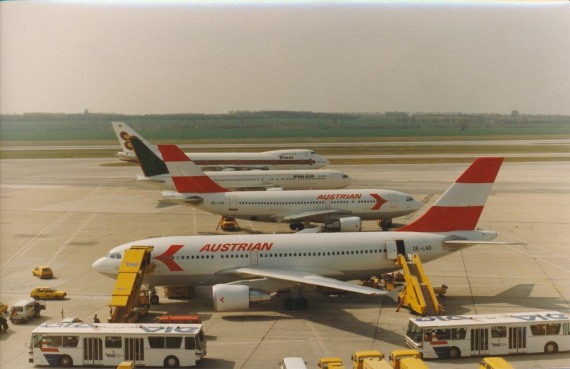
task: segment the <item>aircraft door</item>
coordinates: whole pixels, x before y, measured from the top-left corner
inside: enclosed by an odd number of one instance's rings
[[[396,260],[398,255],[400,254],[406,256],[406,253],[404,240],[387,240],[386,243],[386,255],[387,259],[392,260]]]
[[[397,250],[397,245],[395,240],[387,240],[386,243],[386,251],[387,259],[392,260],[396,260],[397,258],[398,253]]]
[[[258,263],[258,251],[256,250],[250,252],[250,265],[257,265]]]
[[[238,205],[237,196],[235,195],[230,195],[229,198],[229,210],[232,211],[237,211],[238,209]]]
[[[389,196],[390,208],[393,209],[398,207],[398,200],[397,202],[398,197],[394,194],[390,194]]]

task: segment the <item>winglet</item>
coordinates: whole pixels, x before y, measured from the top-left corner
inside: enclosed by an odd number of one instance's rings
[[[191,193],[195,194],[206,193],[229,192],[231,191],[222,187],[212,180],[196,165],[191,160],[182,150],[175,145],[157,145],[160,151],[164,161],[172,177],[173,182],[178,193]]]
[[[427,232],[445,232],[461,230],[474,230],[482,212],[504,158],[478,158],[471,165],[446,191],[427,212],[411,224],[397,230],[398,231]]]

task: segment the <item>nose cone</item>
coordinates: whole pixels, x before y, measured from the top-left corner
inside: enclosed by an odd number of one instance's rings
[[[110,259],[106,257],[102,257],[93,262],[92,267],[95,271],[101,274],[111,277],[116,276],[118,273],[118,265],[115,265],[116,263]]]

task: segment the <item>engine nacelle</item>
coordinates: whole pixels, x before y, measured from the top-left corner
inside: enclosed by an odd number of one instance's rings
[[[212,287],[212,291],[214,307],[215,311],[226,311],[247,310],[251,304],[252,305],[269,301],[271,297],[270,294],[260,290],[252,289],[246,285],[237,285],[219,284]]]
[[[362,220],[358,217],[345,217],[330,223],[325,224],[325,231],[356,232],[361,231],[362,225]]]

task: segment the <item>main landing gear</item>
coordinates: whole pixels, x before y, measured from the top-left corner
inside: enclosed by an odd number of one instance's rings
[[[377,222],[379,226],[380,228],[381,226],[382,231],[388,231],[391,226],[392,228],[393,224],[392,219],[389,219],[385,220],[380,220]]]
[[[291,222],[289,226],[291,230],[296,231],[302,231],[305,227],[303,223],[299,222],[293,222],[292,224]]]
[[[285,298],[284,300],[284,304],[285,310],[291,311],[294,310],[306,310],[309,308],[309,304],[308,300],[304,297],[300,296],[295,298],[289,297]]]
[[[153,286],[147,286],[147,288],[150,294],[150,303],[153,305],[158,305],[159,303],[159,296],[157,295],[156,288]]]

